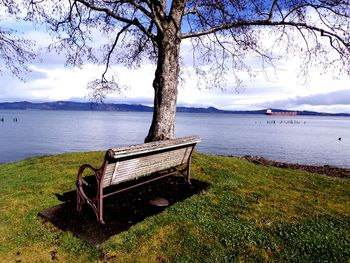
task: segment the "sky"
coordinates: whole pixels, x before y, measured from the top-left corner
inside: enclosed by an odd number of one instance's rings
[[[349,76],[339,75],[335,72],[325,72],[316,66],[310,69],[308,79],[299,76],[299,70],[302,62],[298,57],[290,56],[277,63],[275,68],[267,67],[263,73],[260,69],[260,62],[255,62],[255,57],[249,58],[256,68],[255,78],[251,79],[244,74],[241,75],[245,87],[237,91],[234,83],[229,74],[227,86],[223,89],[208,89],[204,87],[198,87],[193,68],[185,63],[182,67],[181,83],[178,94],[178,106],[205,107],[214,107],[227,110],[252,110],[270,108],[277,108],[293,110],[307,110],[327,112],[343,112],[350,113],[350,83]],[[18,23],[5,19],[1,19],[0,26],[5,27],[14,27],[21,32],[23,37],[35,40],[40,49],[40,61],[35,61],[29,65],[31,72],[23,76],[24,81],[19,80],[2,67],[0,91],[0,102],[26,101],[41,102],[62,100],[79,101],[89,101],[90,99],[87,83],[92,80],[100,77],[105,67],[86,63],[80,68],[64,67],[65,61],[64,56],[44,50],[53,41],[45,30],[36,28],[27,23]],[[105,102],[112,103],[123,103],[153,105],[153,90],[152,85],[155,69],[153,64],[145,62],[138,69],[129,69],[122,65],[113,65],[112,71],[124,88],[121,93],[111,94],[106,97]],[[189,43],[184,41],[181,48],[183,61],[191,58],[192,54],[189,50]]]

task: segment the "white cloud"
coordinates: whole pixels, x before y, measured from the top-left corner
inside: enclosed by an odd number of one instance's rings
[[[87,89],[88,82],[100,77],[105,67],[87,64],[81,68],[51,67],[46,68],[45,65],[31,66],[32,71],[26,78],[26,82],[22,82],[12,76],[2,83],[0,90],[0,100],[5,102],[7,97],[10,100],[31,100],[40,101],[69,100],[73,98],[85,101],[89,100],[89,92]],[[145,65],[140,69],[135,69],[131,70],[121,66],[116,66],[111,69],[110,74],[115,74],[120,84],[127,87],[121,94],[113,94],[108,97],[108,101],[114,101],[139,98],[152,98],[153,94],[152,84],[154,72],[154,67],[150,65]]]
[[[316,105],[306,102],[298,105],[291,103],[296,98],[311,97],[315,94],[325,94],[342,90],[349,90],[349,82],[347,78],[336,80],[328,74],[320,76],[316,70],[309,73],[312,77],[307,85],[302,85],[296,74],[298,62],[290,60],[288,64],[290,68],[278,71],[277,77],[272,74],[270,81],[266,81],[264,74],[258,74],[254,81],[246,80],[246,88],[238,94],[232,87],[224,90],[206,89],[198,89],[195,78],[191,78],[191,74],[185,76],[186,81],[179,89],[178,104],[189,106],[212,106],[223,109],[241,110],[265,108],[278,106],[282,108],[305,109],[316,109]],[[0,89],[0,101],[15,100],[51,101],[60,100],[74,100],[89,101],[87,83],[95,78],[99,78],[105,67],[88,64],[80,68],[66,68],[61,66],[49,67],[40,64],[32,67],[33,72],[27,76],[27,81],[23,83],[12,77],[6,81],[2,82]],[[114,94],[107,97],[107,102],[140,103],[150,105],[153,101],[153,90],[152,85],[155,67],[151,65],[143,65],[138,69],[128,69],[122,66],[114,66],[111,72],[116,74],[120,83],[128,87],[122,94]],[[333,112],[337,111],[350,112],[350,105],[330,105],[321,101],[317,106],[317,110]]]

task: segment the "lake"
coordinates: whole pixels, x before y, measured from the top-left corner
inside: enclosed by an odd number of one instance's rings
[[[203,153],[240,156],[247,155],[258,155],[267,158],[287,162],[320,165],[329,165],[341,167],[350,167],[350,118],[342,117],[300,116],[282,117],[258,115],[211,114],[198,113],[178,113],[176,123],[176,137],[191,135],[199,135],[203,141],[198,145],[197,150]],[[152,117],[151,113],[137,112],[106,112],[84,111],[39,111],[1,110],[0,115],[0,162],[10,162],[33,156],[53,154],[68,152],[106,150],[113,147],[131,144],[142,143],[147,133]],[[17,117],[17,122],[13,120]]]

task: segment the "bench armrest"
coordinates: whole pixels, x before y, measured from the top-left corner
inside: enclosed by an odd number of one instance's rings
[[[82,176],[85,169],[89,169],[93,171],[96,178],[97,179],[99,179],[99,172],[101,169],[100,167],[99,169],[89,164],[84,164],[80,166],[78,171],[76,184],[77,184],[78,187],[82,185],[82,180],[83,182]]]
[[[89,169],[90,169],[96,173],[96,172],[101,169],[99,169],[89,164],[85,164],[81,165],[78,171],[78,174],[82,174],[84,170],[88,168]]]

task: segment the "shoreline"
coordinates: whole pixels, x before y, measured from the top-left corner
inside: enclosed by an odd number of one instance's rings
[[[295,163],[291,163],[273,160],[260,156],[256,156],[246,155],[242,156],[228,155],[215,155],[217,156],[230,157],[237,158],[242,160],[246,160],[253,163],[258,165],[271,166],[279,168],[283,168],[295,170],[302,170],[327,176],[333,177],[350,179],[350,168],[345,168],[329,165],[310,165]],[[68,153],[69,152],[63,152],[63,153],[36,155],[17,160],[7,161],[4,162],[0,161],[0,165],[5,164],[23,161],[30,158],[38,158],[42,157],[60,155]],[[212,155],[207,153],[199,152],[200,153],[208,155]],[[77,151],[73,153],[78,153]]]
[[[296,170],[302,170],[332,177],[343,178],[350,179],[350,168],[342,168],[334,166],[328,165],[319,166],[315,165],[307,165],[295,163],[291,163],[283,162],[267,159],[263,157],[259,156],[254,156],[247,155],[243,156],[230,156],[228,157],[233,157],[241,159],[246,160],[253,163],[258,165],[271,166],[280,168],[284,168]]]

